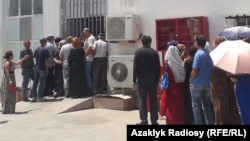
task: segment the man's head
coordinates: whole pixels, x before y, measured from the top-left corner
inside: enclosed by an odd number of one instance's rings
[[[141,41],[143,45],[143,46],[147,46],[150,47],[151,46],[152,38],[151,37],[147,35],[143,35],[141,39]]]
[[[104,39],[104,34],[103,33],[99,33],[98,36],[99,39]]]
[[[46,37],[47,41],[52,42],[54,42],[55,36],[51,34],[48,34]]]
[[[30,41],[29,40],[25,40],[23,43],[23,44],[25,48],[26,49],[30,49]]]
[[[58,46],[59,46],[59,42],[63,39],[59,37],[56,37],[54,41],[55,41],[55,45]]]
[[[194,46],[201,48],[204,48],[206,44],[207,41],[204,35],[196,35],[194,41],[195,41]]]
[[[68,36],[66,39],[66,43],[72,43],[73,36]]]
[[[83,35],[86,39],[87,38],[91,35],[90,29],[88,28],[84,28],[83,31]]]
[[[45,38],[41,38],[40,41],[40,43],[42,47],[46,46],[47,42],[47,39]]]

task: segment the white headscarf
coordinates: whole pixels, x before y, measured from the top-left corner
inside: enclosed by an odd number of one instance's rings
[[[184,66],[183,60],[180,58],[179,53],[179,49],[178,51],[177,47],[173,46],[169,46],[165,55],[165,61],[167,61],[168,65],[170,68],[174,76],[175,80],[175,82],[180,83],[180,82],[184,82],[185,80],[185,75],[186,77]]]

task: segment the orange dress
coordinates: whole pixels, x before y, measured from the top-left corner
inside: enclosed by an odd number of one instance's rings
[[[184,87],[184,83],[177,83],[175,82],[173,74],[169,67],[167,69],[169,81],[169,85],[168,89],[163,91],[161,98],[160,109],[160,111],[159,111],[161,115],[165,115],[166,117],[166,124],[175,124],[173,125],[182,124],[187,124],[186,119],[185,100]]]

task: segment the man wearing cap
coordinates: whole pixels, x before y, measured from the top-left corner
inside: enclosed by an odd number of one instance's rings
[[[45,100],[43,97],[45,96],[43,95],[46,83],[46,77],[48,73],[48,60],[50,56],[48,50],[45,48],[47,41],[46,37],[39,40],[41,41],[40,42],[41,46],[37,47],[34,52],[34,57],[36,60],[36,62],[34,70],[34,81],[33,86],[31,92],[32,98],[32,102],[41,102]],[[37,89],[38,86],[38,91]],[[36,94],[37,92],[37,96]]]
[[[95,38],[91,33],[89,28],[84,28],[83,31],[83,35],[85,39],[84,45],[83,49],[85,50],[85,60],[86,60],[85,64],[85,68],[86,78],[88,90],[88,95],[93,95],[93,73],[92,68],[94,56],[93,47],[95,40]]]
[[[107,46],[107,42],[104,41],[104,35],[103,33],[99,33],[98,35],[98,39],[95,43],[93,47],[93,51],[95,55],[94,54],[93,69],[93,85],[94,93],[97,94],[104,94],[106,93],[106,89],[107,85],[106,86],[107,80]]]

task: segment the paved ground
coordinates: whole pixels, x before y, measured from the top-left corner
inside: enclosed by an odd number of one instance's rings
[[[18,102],[16,106],[17,107],[16,114],[0,115],[0,141],[126,141],[126,125],[130,124],[134,124],[139,121],[139,117],[138,110],[126,111],[113,110],[105,109],[100,109],[92,108],[84,110],[59,114],[58,113],[58,109],[67,103],[64,98],[60,100],[50,102],[30,103]],[[159,124],[164,124],[166,120],[159,120]]]

